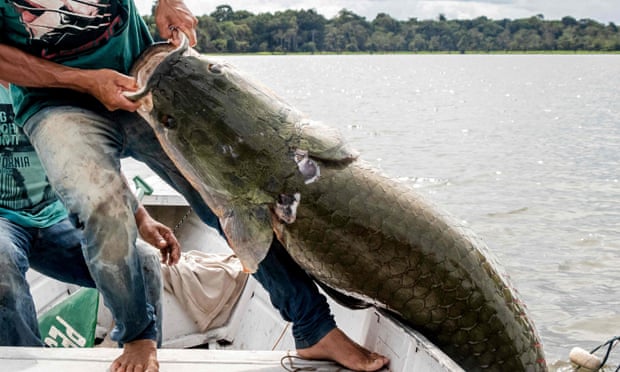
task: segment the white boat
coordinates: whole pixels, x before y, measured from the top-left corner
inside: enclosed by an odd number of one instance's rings
[[[228,316],[218,326],[202,331],[177,298],[168,291],[164,291],[163,343],[159,355],[162,372],[211,370],[224,372],[243,371],[293,371],[302,370],[325,371],[346,371],[342,367],[330,362],[304,360],[296,356],[290,324],[284,321],[270,303],[267,292],[249,275]],[[458,365],[421,334],[397,321],[379,309],[351,310],[328,299],[339,326],[355,341],[390,358],[389,371],[439,371],[446,372],[463,371]],[[142,201],[153,217],[171,227],[176,227],[176,234],[186,254],[201,252],[226,256],[233,253],[217,232],[202,223],[181,196],[155,176],[149,175],[144,180],[155,189],[153,195],[145,195]],[[48,371],[52,370],[73,371],[104,371],[121,352],[114,345],[104,341],[101,345],[91,348],[0,348],[0,361],[3,371]],[[58,282],[31,271],[28,274],[38,313],[43,313],[78,290],[78,287]],[[105,333],[112,323],[111,316],[100,302],[97,318],[98,329]],[[59,335],[69,341],[72,335]],[[80,346],[68,341],[65,346]]]

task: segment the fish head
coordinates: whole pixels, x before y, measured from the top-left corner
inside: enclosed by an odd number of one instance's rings
[[[138,61],[133,73],[144,88],[135,98],[150,99],[151,105],[143,105],[139,112],[153,128],[164,150],[219,218],[231,246],[251,271],[267,252],[273,236],[274,222],[294,223],[297,206],[302,203],[305,185],[320,180],[320,168],[324,162],[353,161],[357,155],[335,131],[307,118],[265,86],[225,61],[169,46],[155,46],[150,53],[145,54],[145,61]]]

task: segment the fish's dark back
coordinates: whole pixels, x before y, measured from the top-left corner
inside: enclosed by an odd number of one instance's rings
[[[310,273],[328,286],[368,298],[396,313],[412,326],[427,336],[467,370],[510,371],[546,371],[543,349],[535,329],[508,280],[488,253],[485,244],[466,228],[457,224],[453,219],[422,199],[414,190],[356,162],[350,166],[334,168],[322,163],[320,180],[304,187],[295,223],[285,227],[281,239],[291,255]]]

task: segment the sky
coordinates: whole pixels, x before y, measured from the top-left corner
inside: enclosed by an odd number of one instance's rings
[[[546,20],[558,20],[565,16],[570,16],[578,19],[587,18],[592,19],[604,24],[612,22],[620,26],[620,2],[616,0],[482,0],[478,1],[462,0],[302,0],[298,1],[288,0],[259,0],[255,1],[243,0],[183,0],[195,15],[211,14],[218,5],[230,5],[234,11],[241,10],[246,10],[255,14],[268,12],[272,13],[288,9],[298,10],[305,9],[314,9],[328,19],[334,17],[342,9],[347,9],[371,21],[375,18],[378,13],[385,13],[399,20],[407,20],[412,17],[420,20],[437,19],[439,14],[445,15],[447,19],[471,19],[481,16],[485,16],[491,19],[513,19],[526,18],[542,14]],[[154,0],[135,0],[141,14],[149,14]]]

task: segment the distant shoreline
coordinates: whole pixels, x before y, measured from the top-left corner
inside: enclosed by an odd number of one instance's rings
[[[289,11],[255,15],[246,11],[234,11],[230,6],[221,5],[210,15],[198,16],[197,37],[195,48],[202,53],[264,53],[274,55],[294,53],[317,54],[419,54],[600,54],[616,54],[620,52],[620,27],[612,23],[604,24],[588,19],[576,19],[567,15],[560,20],[545,20],[542,14],[527,18],[494,20],[483,16],[467,20],[450,20],[440,14],[437,20],[420,20],[413,18],[406,21],[399,21],[384,13],[370,21],[348,10],[342,10],[337,17],[327,19],[314,11]],[[144,18],[156,37],[156,27],[152,16]]]

